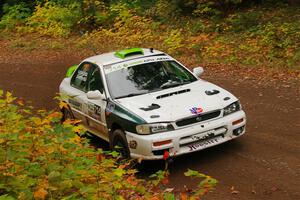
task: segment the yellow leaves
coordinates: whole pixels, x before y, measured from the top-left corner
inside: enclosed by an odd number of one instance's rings
[[[84,132],[85,130],[83,126],[77,125],[79,126],[74,126],[72,129],[73,132],[80,135],[80,134]]]
[[[62,101],[59,102],[59,107],[61,110],[64,109],[69,109],[68,104],[66,102]]]
[[[39,126],[40,125],[42,125],[42,120],[41,119],[37,117],[33,117],[32,120],[35,124]]]
[[[41,200],[45,199],[48,193],[44,188],[37,188],[39,189],[35,191],[34,194],[34,198],[37,199],[43,199]]]
[[[123,169],[119,168],[115,169],[114,168],[113,172],[116,176],[121,177],[122,177],[125,172]]]
[[[36,117],[33,117],[32,120],[37,126],[47,125],[51,123],[51,121],[49,119],[45,118],[44,119]]]
[[[12,95],[12,93],[8,92],[6,94],[6,102],[8,103],[12,103],[15,99]]]
[[[81,138],[77,135],[74,136],[74,137],[70,139],[72,142],[76,143],[80,143],[81,142]]]

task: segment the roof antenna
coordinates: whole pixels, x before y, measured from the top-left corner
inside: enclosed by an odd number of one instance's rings
[[[150,52],[153,53],[153,48],[150,48]]]

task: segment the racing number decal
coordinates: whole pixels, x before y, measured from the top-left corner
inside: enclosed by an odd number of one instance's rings
[[[101,114],[101,107],[97,105],[92,103],[88,103],[88,115],[95,119],[99,121],[102,121]]]

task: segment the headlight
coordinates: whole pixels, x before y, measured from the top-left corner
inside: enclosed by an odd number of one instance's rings
[[[224,116],[228,115],[237,111],[241,110],[241,106],[239,102],[240,101],[237,101],[224,108]]]
[[[163,132],[168,131],[174,130],[174,127],[169,123],[157,123],[153,124],[148,124],[138,125],[136,126],[136,130],[138,134],[145,134],[143,135],[147,134]]]

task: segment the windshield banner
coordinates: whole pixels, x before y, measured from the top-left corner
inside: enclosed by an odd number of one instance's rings
[[[143,58],[127,61],[110,65],[108,65],[104,66],[105,75],[106,74],[116,71],[117,71],[121,69],[126,68],[137,65],[154,62],[164,61],[169,60],[173,60],[172,58],[165,56],[156,56],[158,57]]]

